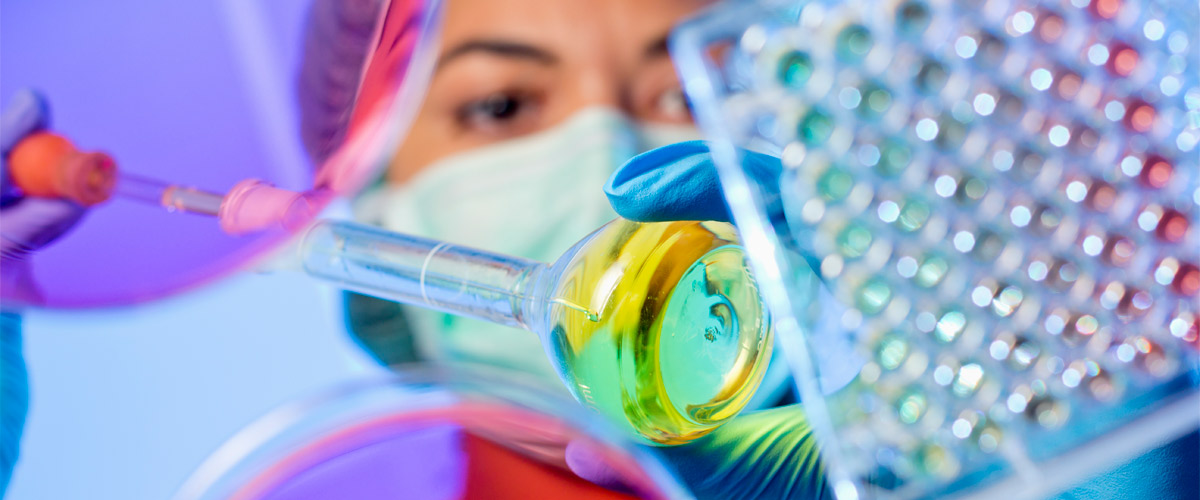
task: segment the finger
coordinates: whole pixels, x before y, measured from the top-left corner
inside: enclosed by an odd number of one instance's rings
[[[815,438],[800,405],[793,405],[739,416],[724,424],[708,435],[688,444],[660,449],[660,453],[674,468],[698,499],[717,498],[794,498],[817,499],[830,497]]]
[[[77,223],[85,212],[85,208],[69,200],[32,197],[25,197],[3,209],[4,224],[0,229],[0,249],[6,258],[18,257],[41,248],[61,236]]]
[[[631,220],[646,222],[673,220],[729,220],[716,171],[707,147],[702,141],[691,141],[659,148],[634,157],[619,169],[610,179],[604,189],[615,211],[622,216]]]
[[[8,103],[4,112],[0,116],[0,153],[6,154],[25,136],[34,131],[45,128],[49,114],[45,99],[39,94],[30,90],[21,90],[16,93]]]
[[[626,484],[618,470],[610,465],[601,454],[585,441],[576,439],[568,443],[565,452],[565,459],[568,466],[579,477],[598,485],[618,491],[632,491]]]
[[[701,141],[690,141],[656,149],[633,158],[614,173],[605,187],[611,205],[622,216],[632,220],[645,222],[675,220],[712,220],[729,221],[730,217],[716,167],[706,144]],[[781,167],[779,159],[768,155],[742,150],[742,166],[752,182],[757,182],[764,194],[778,193],[777,183]]]

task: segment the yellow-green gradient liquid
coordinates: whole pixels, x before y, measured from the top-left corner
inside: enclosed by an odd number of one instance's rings
[[[582,402],[657,444],[680,444],[704,435],[742,409],[762,380],[772,348],[772,329],[732,225],[713,222],[675,222],[640,224],[619,219],[605,226],[567,263],[550,307],[551,341],[574,394]]]

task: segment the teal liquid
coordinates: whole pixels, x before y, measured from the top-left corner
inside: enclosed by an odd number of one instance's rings
[[[618,221],[607,227],[566,267],[551,312],[556,356],[562,360],[564,378],[579,400],[653,443],[679,444],[703,435],[742,409],[760,382],[770,356],[771,329],[755,283],[746,267],[744,255],[728,224],[691,222],[640,224]]]

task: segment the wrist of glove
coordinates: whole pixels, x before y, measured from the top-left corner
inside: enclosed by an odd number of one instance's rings
[[[654,451],[665,461],[698,499],[785,498],[809,499],[832,498],[831,491],[827,484],[816,441],[802,408],[798,404],[738,416],[707,435],[685,445],[658,448]],[[617,490],[627,490],[626,484],[618,472],[603,464],[583,443],[571,442],[566,451],[567,465],[580,477]]]

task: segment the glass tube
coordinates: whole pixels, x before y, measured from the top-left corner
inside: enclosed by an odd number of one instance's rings
[[[123,197],[161,206],[171,211],[180,211],[217,216],[225,195],[194,188],[170,184],[160,181],[122,172],[119,176],[115,189],[116,193]]]
[[[546,272],[547,266],[538,262],[480,251],[426,238],[389,232],[367,226],[337,221],[321,221],[309,230],[303,244],[303,263],[305,272],[350,290],[459,315],[519,328],[532,329],[523,308],[529,299],[528,289]]]

